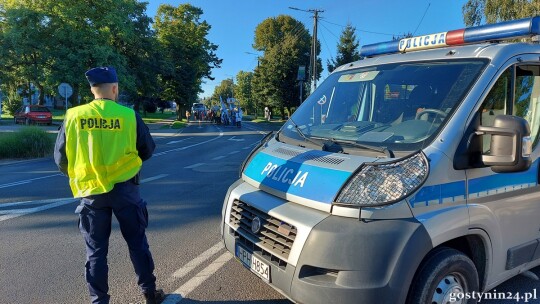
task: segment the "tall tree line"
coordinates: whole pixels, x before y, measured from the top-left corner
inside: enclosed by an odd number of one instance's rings
[[[494,23],[498,22],[518,19],[540,15],[540,1],[536,0],[468,0],[464,5],[462,9],[464,23],[468,26],[480,25],[486,23]]]
[[[16,92],[26,97],[30,96],[32,86],[40,92],[39,103],[44,103],[44,95],[55,95],[57,86],[63,82],[71,84],[75,90],[70,104],[78,104],[77,96],[81,96],[83,104],[91,99],[87,85],[84,72],[93,66],[115,66],[118,71],[122,93],[130,96],[135,101],[144,98],[161,98],[175,101],[181,105],[187,105],[196,100],[204,78],[211,78],[211,69],[219,66],[222,62],[216,55],[217,46],[206,39],[211,26],[201,19],[202,10],[189,4],[183,4],[177,7],[161,4],[154,21],[146,13],[147,3],[134,0],[0,0],[0,86],[1,90],[9,96],[17,96]]]
[[[304,75],[303,80],[299,72],[299,67],[304,66],[306,71],[310,71],[310,56],[312,37],[303,23],[287,15],[282,15],[266,19],[256,27],[253,48],[262,54],[258,58],[258,65],[253,72],[240,71],[237,75],[238,84],[223,83],[217,87],[212,99],[219,98],[217,92],[224,92],[224,88],[232,87],[234,94],[244,107],[255,114],[262,113],[262,108],[267,107],[273,108],[273,113],[280,113],[284,118],[286,110],[289,114],[310,94],[308,89],[312,80],[312,75]],[[329,73],[342,64],[359,60],[359,43],[356,37],[356,28],[348,24],[341,33],[340,40],[337,45],[337,58],[327,62]],[[322,64],[320,58],[317,63],[317,74],[315,78],[319,79],[322,71]],[[320,43],[317,41],[316,56],[320,55]]]

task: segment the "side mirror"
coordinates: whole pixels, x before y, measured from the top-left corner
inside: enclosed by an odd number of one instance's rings
[[[527,170],[531,164],[532,142],[530,136],[530,128],[528,122],[524,119],[520,117],[507,115],[500,115],[495,118],[493,127],[487,127],[479,126],[475,135],[491,135],[491,143],[489,152],[482,155],[482,160],[485,165],[490,166],[493,171],[498,173],[511,172],[518,172]]]

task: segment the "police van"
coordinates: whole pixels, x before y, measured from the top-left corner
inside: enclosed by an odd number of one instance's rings
[[[475,303],[478,299],[473,292],[488,291],[505,281],[540,264],[539,128],[540,124],[540,45],[523,39],[540,34],[540,17],[529,18],[363,46],[360,51],[364,59],[339,67],[306,100],[277,133],[266,136],[242,164],[240,178],[229,189],[223,205],[222,237],[226,247],[246,268],[292,301],[299,303]]]

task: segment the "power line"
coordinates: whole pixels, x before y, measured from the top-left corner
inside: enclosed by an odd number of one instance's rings
[[[325,10],[313,9],[306,10],[293,7],[288,7],[291,9],[305,12],[312,13],[313,15],[314,22],[312,42],[311,59],[312,81],[312,92],[316,87],[317,79],[316,74],[317,76],[317,52],[316,54],[317,48],[317,29],[319,17],[319,13],[325,12],[323,11]]]
[[[332,52],[329,47],[327,42],[322,31],[321,30],[321,35],[328,51],[331,60],[333,60],[334,59],[332,53]],[[334,34],[323,24],[321,24],[324,28],[338,39],[338,44],[339,42],[339,38]]]
[[[380,35],[392,36],[396,36],[396,34],[386,33],[371,31],[364,30],[356,28],[355,27],[356,31],[361,32]],[[345,26],[328,21],[323,18],[321,18],[321,21],[324,22],[337,26],[339,26],[343,28],[347,27]]]
[[[425,16],[430,6],[430,3],[428,3],[428,5],[424,12],[424,13],[421,19],[414,32],[413,33],[413,37],[416,33],[416,31],[417,31]]]

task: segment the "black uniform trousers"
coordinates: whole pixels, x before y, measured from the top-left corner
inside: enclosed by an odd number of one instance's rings
[[[145,201],[141,199],[138,186],[132,180],[116,184],[112,190],[108,193],[90,196],[81,199],[81,203],[76,210],[80,217],[79,228],[85,240],[86,246],[86,254],[85,275],[92,302],[96,304],[105,304],[109,303],[108,271],[107,258],[112,216],[113,212],[119,223],[123,237],[127,243],[131,260],[136,274],[138,283],[144,293],[153,293],[156,288],[154,272],[154,264],[145,233],[148,222],[148,216]]]

